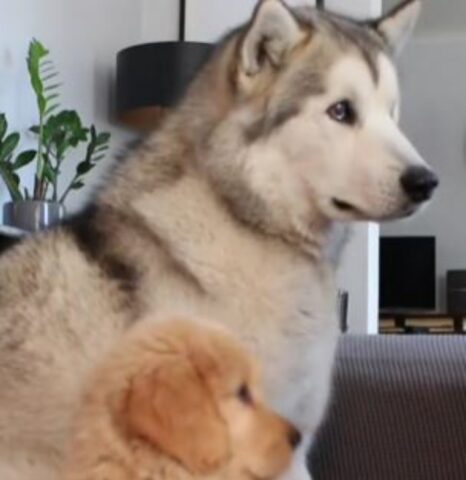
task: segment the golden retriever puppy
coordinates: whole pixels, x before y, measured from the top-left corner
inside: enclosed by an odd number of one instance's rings
[[[285,470],[291,459],[292,450],[299,444],[300,436],[296,429],[282,418],[268,410],[262,401],[257,367],[251,358],[229,334],[217,327],[202,325],[186,320],[172,320],[157,324],[153,322],[140,324],[122,339],[94,373],[85,394],[82,407],[77,419],[75,435],[64,475],[66,480],[182,480],[200,479],[244,480],[273,479]]]

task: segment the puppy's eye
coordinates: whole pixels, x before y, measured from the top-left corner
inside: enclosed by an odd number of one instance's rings
[[[253,402],[251,393],[247,385],[246,384],[242,384],[237,391],[236,395],[239,400],[243,403],[249,405],[251,405]]]
[[[332,105],[328,108],[327,113],[331,119],[339,123],[350,125],[354,125],[357,120],[357,114],[354,106],[352,102],[348,100],[342,100]]]

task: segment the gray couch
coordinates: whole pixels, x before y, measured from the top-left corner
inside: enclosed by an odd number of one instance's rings
[[[315,480],[466,480],[466,337],[454,336],[412,336],[342,337],[336,363],[333,397],[326,418],[310,455],[310,467]]]

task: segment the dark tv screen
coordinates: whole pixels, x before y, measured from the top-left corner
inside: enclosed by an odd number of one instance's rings
[[[380,244],[380,309],[385,310],[434,310],[436,306],[435,300],[436,296],[435,287],[436,278],[435,267],[435,237],[382,237]]]

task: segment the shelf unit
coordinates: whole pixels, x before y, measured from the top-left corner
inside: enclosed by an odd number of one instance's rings
[[[405,311],[394,311],[392,312],[381,312],[379,318],[379,333],[385,334],[466,334],[466,313],[425,312]]]

